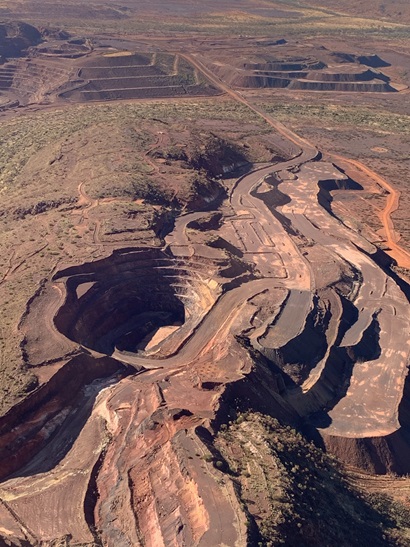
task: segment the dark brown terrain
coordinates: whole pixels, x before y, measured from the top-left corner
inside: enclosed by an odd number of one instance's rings
[[[0,546],[103,546],[408,545],[410,540],[409,294],[410,236],[408,217],[410,51],[404,9],[391,1],[367,18],[358,17],[360,6],[294,2],[206,3],[58,4],[54,3],[0,4],[0,111],[0,299],[3,307],[0,328]]]

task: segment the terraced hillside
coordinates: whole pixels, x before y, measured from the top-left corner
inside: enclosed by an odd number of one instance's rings
[[[85,60],[78,71],[77,77],[72,84],[67,84],[70,89],[61,93],[60,97],[74,101],[86,101],[159,97],[210,95],[218,93],[216,89],[205,82],[204,78],[198,75],[194,69],[180,56],[163,53],[141,54],[133,54],[129,52],[118,53],[94,56]]]
[[[11,58],[0,66],[0,110],[16,104],[25,105],[36,102],[48,103],[60,100],[68,100],[72,102],[81,102],[128,99],[194,96],[211,96],[219,93],[218,89],[210,84],[184,59],[178,55],[163,53],[134,53],[130,52],[98,53],[90,54],[90,48],[80,40],[50,40],[31,50],[30,54],[23,58]]]
[[[72,68],[70,63],[59,62],[58,60],[38,57],[33,58],[15,59],[0,66],[0,92],[18,102],[22,105],[35,102],[50,101],[49,97],[62,85],[68,81],[72,74]]]
[[[233,69],[218,65],[212,67],[215,73],[232,86],[240,88],[286,88],[290,90],[329,91],[370,92],[393,92],[397,90],[391,85],[387,76],[380,72],[363,66],[357,63],[338,65],[325,66],[321,63],[306,59],[291,59],[286,61],[278,61],[262,63],[246,63]]]
[[[298,91],[375,92],[396,92],[401,87],[391,82],[390,77],[381,70],[389,64],[376,55],[361,55],[330,51],[325,48],[312,47],[304,48],[303,56],[298,45],[287,43],[277,43],[273,45],[261,43],[258,48],[244,48],[238,56],[229,52],[228,48],[213,61],[214,53],[210,50],[202,54],[199,58],[212,72],[233,88],[257,88],[261,89],[277,88]]]

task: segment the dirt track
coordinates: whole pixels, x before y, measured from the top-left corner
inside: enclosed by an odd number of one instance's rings
[[[385,207],[381,214],[381,218],[385,232],[386,241],[388,248],[386,252],[395,259],[398,265],[403,268],[410,269],[410,253],[398,244],[399,237],[395,231],[393,222],[390,215],[397,210],[399,206],[400,192],[398,191],[382,177],[378,175],[360,162],[333,154],[333,158],[344,161],[353,165],[366,174],[388,192],[387,202]]]
[[[407,250],[402,247],[398,244],[398,238],[394,231],[394,226],[390,215],[397,210],[399,203],[400,193],[382,177],[358,161],[334,154],[333,158],[349,163],[365,173],[374,181],[379,184],[388,191],[388,199],[385,208],[382,213],[381,218],[386,234],[387,243],[391,250],[389,253],[397,262],[398,266],[408,269],[410,268],[410,255]],[[229,96],[245,105],[258,114],[273,128],[302,149],[303,151],[315,149],[314,145],[305,139],[301,138],[272,117],[250,103],[238,92],[232,89],[217,77],[192,55],[184,55],[184,57],[198,69],[204,73],[208,79],[224,90]]]

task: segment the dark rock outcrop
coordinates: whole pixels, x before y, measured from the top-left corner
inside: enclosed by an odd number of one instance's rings
[[[33,26],[23,22],[14,21],[12,22],[4,23],[0,22],[0,58],[19,57],[31,46],[38,45],[42,40],[42,36],[38,29]]]

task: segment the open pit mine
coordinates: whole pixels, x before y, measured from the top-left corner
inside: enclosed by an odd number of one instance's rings
[[[408,399],[409,305],[401,283],[388,269],[390,258],[337,219],[331,211],[331,189],[360,187],[335,165],[321,160],[321,153],[299,139],[300,148],[290,160],[264,167],[239,178],[219,215],[197,212],[180,215],[162,248],[119,248],[106,258],[59,270],[32,298],[19,327],[24,336],[24,354],[32,366],[47,359],[60,365],[47,381],[0,419],[0,459],[0,531],[7,545],[51,545],[56,538],[69,538],[72,545],[177,545],[247,545],[249,513],[240,501],[233,477],[211,464],[219,458],[212,436],[231,413],[252,408],[271,415],[295,427],[302,427],[317,443],[350,464],[375,473],[410,473],[410,432]],[[41,320],[44,324],[40,337],[35,325]],[[203,458],[211,453],[211,463]]]
[[[306,463],[326,451],[344,464],[374,475],[410,473],[409,287],[391,267],[399,251],[395,248],[381,250],[338,216],[332,205],[333,190],[360,191],[361,185],[315,147],[263,113],[270,130],[288,144],[283,157],[239,176],[216,212],[209,198],[208,211],[183,211],[162,234],[162,245],[114,246],[103,257],[74,264],[59,264],[31,297],[17,328],[24,363],[38,374],[39,385],[0,418],[0,546],[85,546],[134,547],[279,545],[280,540],[259,521],[274,522],[273,530],[287,523],[276,519],[275,499],[290,507],[293,500],[272,479],[283,471],[265,455],[269,444],[259,422],[246,418],[249,412],[266,416],[272,446],[283,446],[272,423],[303,433],[309,448],[298,450],[290,470],[311,466],[316,486],[325,476],[324,465]],[[5,105],[23,105],[42,99],[47,107],[58,96],[58,105],[103,100],[185,96],[211,96],[224,92],[243,106],[247,100],[228,86],[239,80],[242,88],[259,85],[330,90],[393,91],[387,77],[353,57],[347,66],[327,67],[322,62],[292,58],[277,64],[240,63],[234,67],[203,65],[199,56],[154,53],[106,56],[88,52],[88,41],[60,41],[51,49],[39,44],[33,57],[6,62],[0,72],[0,81]],[[287,545],[348,545],[337,541],[315,543],[316,531],[300,520],[296,532],[287,532]],[[81,211],[94,206],[83,194],[84,201],[72,206]],[[325,503],[331,505],[345,490],[338,487]],[[363,522],[360,526],[375,545],[388,544],[373,538]],[[355,512],[353,508],[340,518],[348,523]],[[301,477],[293,490],[307,488]]]

